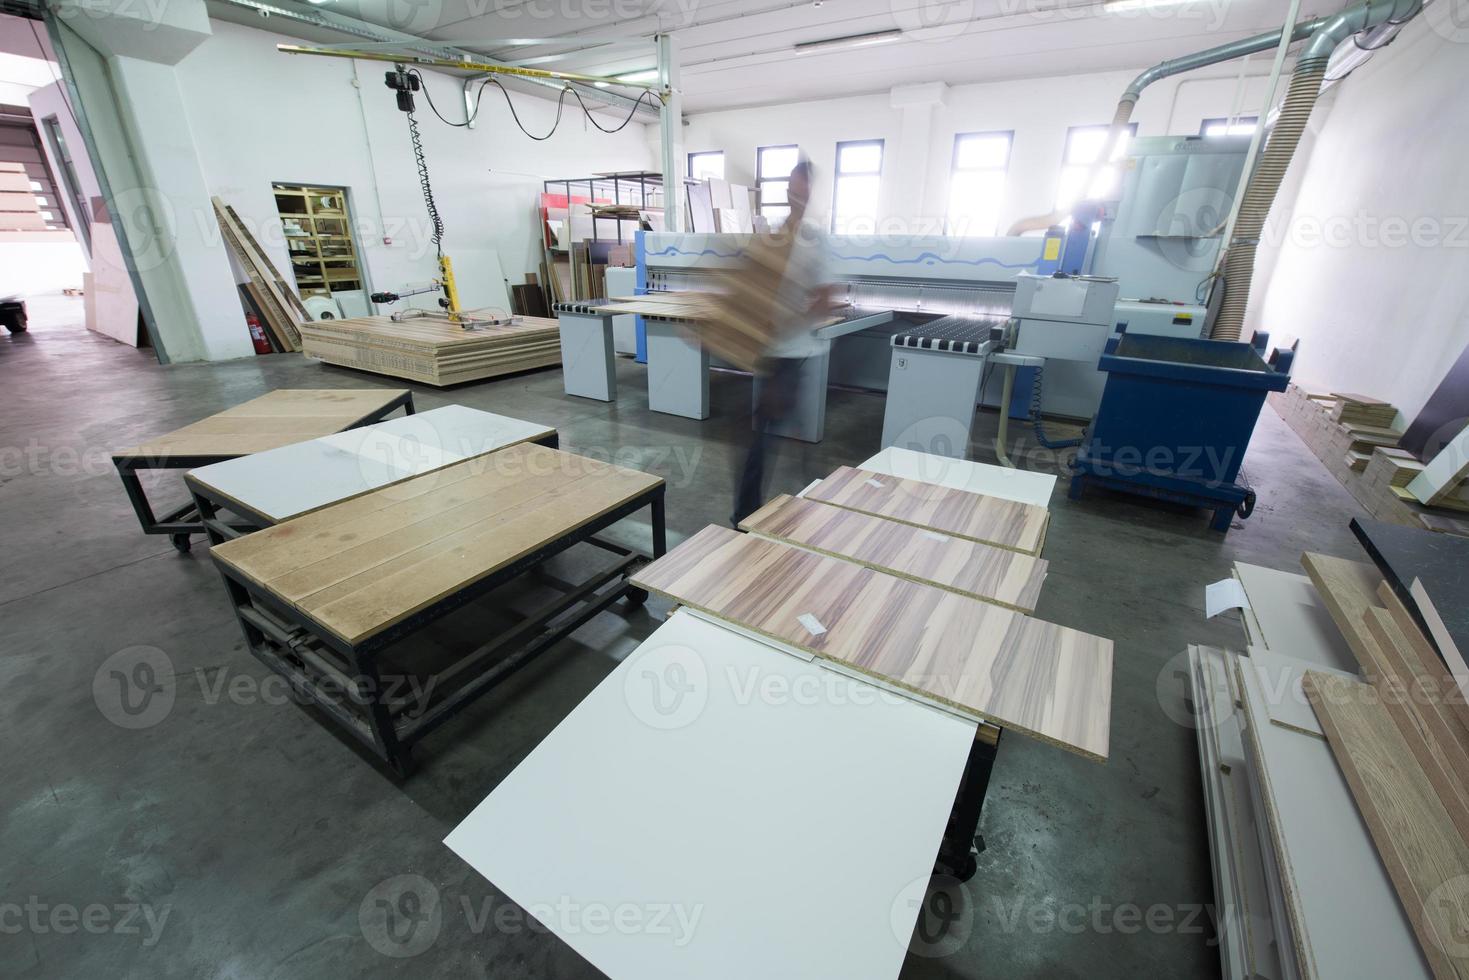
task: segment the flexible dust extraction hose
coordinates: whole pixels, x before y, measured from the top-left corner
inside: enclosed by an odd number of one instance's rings
[[[1211,333],[1213,340],[1238,341],[1242,332],[1257,248],[1272,206],[1316,103],[1325,77],[1328,58],[1298,61],[1264,152],[1245,189],[1237,222],[1223,264],[1223,300]]]
[[[1257,248],[1273,203],[1318,99],[1332,52],[1342,41],[1361,32],[1386,23],[1403,23],[1422,10],[1422,0],[1370,0],[1332,16],[1313,34],[1298,59],[1290,83],[1265,150],[1244,191],[1239,216],[1225,253],[1221,286],[1225,292],[1210,334],[1214,340],[1239,341],[1243,330]]]

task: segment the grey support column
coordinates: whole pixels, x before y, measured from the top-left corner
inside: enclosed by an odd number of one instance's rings
[[[616,397],[616,376],[614,362],[612,315],[600,313],[595,305],[557,303],[554,308],[558,318],[564,386],[566,394],[603,401],[614,401]]]

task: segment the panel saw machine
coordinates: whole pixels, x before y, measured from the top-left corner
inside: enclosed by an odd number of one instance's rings
[[[827,385],[887,393],[882,443],[960,458],[966,456],[975,406],[1001,407],[1002,426],[1011,416],[1034,424],[1044,445],[1043,415],[1090,421],[1099,403],[1106,376],[1097,367],[1106,342],[1123,332],[1194,338],[1203,336],[1208,312],[1195,299],[1218,254],[1221,225],[1242,171],[1249,138],[1162,137],[1133,140],[1115,199],[1078,204],[1069,227],[1055,226],[1042,237],[833,236],[829,239],[831,272],[847,316],[817,332],[832,343],[824,356],[811,358],[795,415],[778,434],[814,442],[823,436]],[[637,256],[638,293],[710,289],[713,269],[738,263],[748,235],[639,233]],[[650,407],[689,417],[708,418],[706,370],[723,366],[673,325],[646,318]],[[660,404],[656,390],[666,387],[686,395]]]

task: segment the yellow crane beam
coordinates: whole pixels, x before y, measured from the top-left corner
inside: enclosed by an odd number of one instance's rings
[[[649,91],[663,101],[665,97],[659,86],[620,82],[618,79],[571,72],[503,65],[409,54],[390,53],[353,49],[321,48],[290,44],[277,44],[278,51],[290,54],[299,54],[418,65],[456,69],[482,73],[606,85],[613,84],[623,87]]]

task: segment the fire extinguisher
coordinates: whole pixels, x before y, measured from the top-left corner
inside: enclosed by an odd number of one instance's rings
[[[256,355],[269,354],[273,352],[272,346],[255,314],[246,312],[245,316]]]

